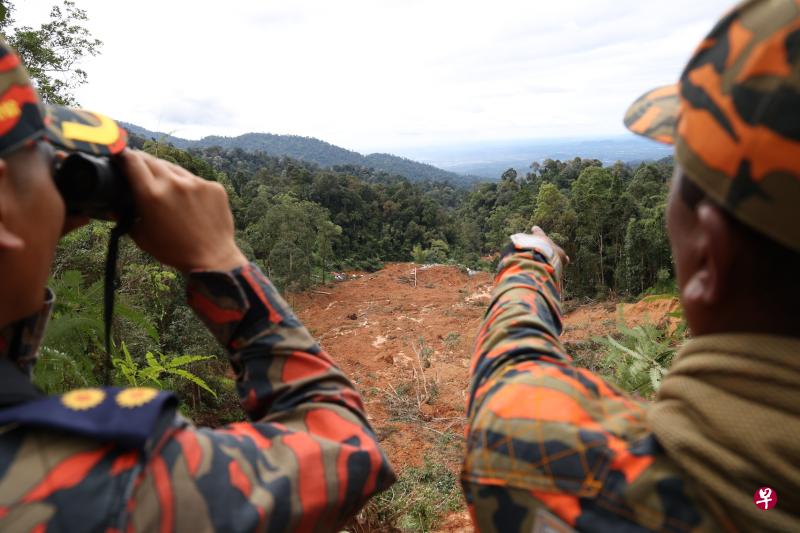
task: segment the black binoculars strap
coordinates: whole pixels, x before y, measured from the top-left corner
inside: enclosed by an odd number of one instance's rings
[[[113,363],[112,358],[112,345],[111,332],[113,317],[115,293],[118,284],[117,273],[117,263],[120,238],[130,231],[134,221],[132,213],[122,216],[112,230],[110,236],[105,268],[104,283],[104,319],[106,355],[104,373],[104,385],[111,386],[111,375]]]

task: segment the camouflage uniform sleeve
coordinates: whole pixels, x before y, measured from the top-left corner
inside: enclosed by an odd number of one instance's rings
[[[175,426],[164,438],[135,491],[131,505],[134,530],[148,530],[288,531],[332,530],[354,514],[370,496],[390,486],[395,477],[367,421],[362,402],[354,387],[296,318],[280,295],[257,267],[252,264],[229,273],[211,272],[193,273],[189,278],[188,299],[193,309],[228,350],[242,404],[252,422],[234,424],[220,430]]]
[[[462,475],[462,485],[473,520],[480,531],[530,531],[543,514],[563,522],[566,532],[596,511],[596,499],[611,471],[634,477],[652,462],[652,457],[630,453],[628,439],[642,436],[633,434],[638,425],[631,422],[643,419],[643,409],[589,371],[574,368],[559,339],[562,330],[559,273],[538,250],[519,250],[510,245],[501,260],[491,301],[478,334],[471,366],[468,408],[467,446]]]

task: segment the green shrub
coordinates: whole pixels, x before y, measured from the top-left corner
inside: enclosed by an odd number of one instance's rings
[[[433,239],[430,243],[430,247],[424,250],[420,244],[414,245],[411,254],[415,263],[420,264],[442,264],[447,263],[450,255],[450,248],[446,241],[439,239]]]
[[[672,331],[668,323],[662,326],[646,324],[630,328],[620,323],[618,335],[594,339],[606,352],[600,364],[601,371],[620,387],[625,390],[646,397],[654,396],[661,384],[663,378],[667,373],[680,344],[686,339],[685,327],[683,323]]]
[[[134,387],[147,385],[165,389],[162,380],[167,377],[174,379],[186,380],[203,389],[216,398],[216,392],[209,387],[205,380],[185,368],[191,363],[213,359],[215,356],[169,355],[149,352],[145,353],[145,361],[143,365],[133,358],[124,342],[121,347],[123,357],[113,357],[112,362],[120,377],[129,385]]]
[[[98,386],[99,382],[94,375],[93,366],[87,357],[76,357],[46,345],[41,348],[33,373],[33,383],[46,394],[59,394],[75,388]]]

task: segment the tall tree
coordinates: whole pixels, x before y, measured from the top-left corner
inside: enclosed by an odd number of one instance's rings
[[[88,82],[88,74],[78,66],[84,58],[98,55],[102,45],[101,41],[93,37],[84,24],[89,20],[86,11],[77,7],[73,0],[65,0],[51,8],[49,21],[42,23],[38,29],[28,26],[15,27],[13,17],[14,5],[10,0],[0,0],[0,33],[10,45],[16,49],[28,71],[43,102],[74,106],[78,103],[74,95],[75,89]]]
[[[536,207],[531,222],[545,229],[555,241],[560,243],[564,246],[568,246],[572,238],[577,217],[575,212],[571,206],[568,198],[552,183],[544,183],[539,189],[536,201]]]
[[[588,165],[572,184],[572,201],[577,217],[576,235],[578,248],[578,267],[584,271],[579,280],[585,284],[587,289],[591,284],[591,278],[594,277],[594,284],[598,292],[607,288],[613,278],[613,272],[607,260],[614,255],[609,251],[610,239],[610,226],[615,222],[612,217],[615,200],[614,193],[614,177],[608,169]],[[608,276],[610,269],[612,276]]]

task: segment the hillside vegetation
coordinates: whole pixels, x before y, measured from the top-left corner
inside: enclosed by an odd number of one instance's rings
[[[654,285],[666,286],[673,275],[663,216],[671,161],[633,167],[620,163],[605,168],[600,161],[576,158],[567,162],[547,160],[542,164],[534,163],[525,176],[508,169],[499,181],[479,184],[468,190],[434,180],[416,182],[361,166],[343,165],[327,169],[305,162],[237,149],[209,148],[186,151],[133,136],[132,143],[183,164],[204,177],[227,183],[244,247],[270,271],[280,286],[299,288],[310,286],[326,269],[375,266],[383,261],[458,262],[474,268],[480,266],[480,258],[500,251],[509,235],[537,224],[551,232],[573,260],[566,274],[566,292],[573,296],[601,296],[608,293],[637,294]],[[307,220],[308,235],[299,230],[296,222]],[[288,261],[293,265],[289,271],[282,263]]]
[[[415,261],[419,263],[453,263],[476,269],[492,269],[492,259],[507,242],[507,236],[537,224],[547,229],[572,258],[563,283],[566,298],[636,295],[654,286],[659,292],[670,289],[672,273],[663,217],[669,162],[631,167],[621,164],[605,168],[597,160],[547,161],[524,176],[508,170],[498,182],[480,184],[469,190],[434,181],[417,182],[362,167],[323,168],[305,162],[234,149],[211,148],[187,151],[134,136],[131,144],[183,166],[203,178],[218,181],[228,189],[241,249],[261,266],[283,292],[296,292],[330,280],[332,271],[380,269],[386,261]],[[62,289],[39,375],[41,384],[50,391],[98,382],[94,371],[102,358],[100,281],[109,225],[97,222],[65,237],[59,248],[51,284]],[[144,362],[146,353],[162,354],[166,358],[188,353],[221,355],[221,351],[184,304],[182,280],[127,242],[121,250],[120,307],[113,331],[119,347],[124,341],[134,361]],[[84,354],[75,360],[59,357],[67,353]],[[202,396],[200,388],[191,388],[196,399]],[[166,380],[162,385],[183,386]]]

